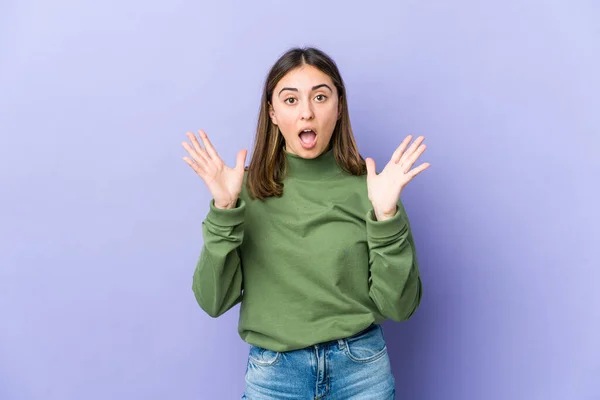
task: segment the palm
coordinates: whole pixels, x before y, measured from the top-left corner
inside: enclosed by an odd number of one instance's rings
[[[405,179],[398,174],[393,173],[395,168],[388,163],[382,172],[378,174],[372,174],[367,176],[368,199],[373,203],[376,202],[381,209],[386,210],[391,210],[395,207],[397,199],[399,198],[402,189],[405,185]]]
[[[245,158],[247,153],[245,149],[238,152],[236,159],[236,166],[233,168],[228,167],[221,159],[204,132],[200,130],[200,136],[206,149],[202,148],[195,135],[188,133],[188,137],[192,143],[193,148],[186,142],[181,143],[188,152],[192,158],[184,157],[183,158],[205,182],[213,197],[217,206],[224,207],[233,206],[239,195],[243,184]]]
[[[205,183],[215,199],[220,199],[224,200],[226,205],[232,202],[240,195],[243,180],[244,170],[242,169],[231,168],[227,166],[220,160],[214,164],[216,164],[214,170],[209,171],[204,178]]]

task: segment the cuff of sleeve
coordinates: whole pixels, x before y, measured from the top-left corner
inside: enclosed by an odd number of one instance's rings
[[[221,209],[214,206],[214,197],[210,202],[210,208],[206,218],[208,220],[215,225],[220,226],[235,226],[241,224],[244,220],[245,209],[246,205],[244,200],[238,197],[235,207],[231,209]]]
[[[392,217],[384,221],[378,221],[376,218],[373,207],[366,213],[366,223],[367,235],[369,238],[378,239],[388,238],[398,234],[406,229],[406,222],[402,215],[401,209],[399,206],[396,214]]]

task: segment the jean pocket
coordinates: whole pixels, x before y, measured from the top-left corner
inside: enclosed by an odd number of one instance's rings
[[[276,364],[280,358],[280,352],[270,350],[254,345],[250,345],[249,356],[249,360],[256,365],[263,366],[268,366]]]
[[[383,336],[382,327],[376,324],[376,327],[367,331],[357,336],[351,337],[345,339],[346,344],[345,349],[345,353],[349,359],[357,363],[369,363],[377,360],[387,354],[387,347]]]

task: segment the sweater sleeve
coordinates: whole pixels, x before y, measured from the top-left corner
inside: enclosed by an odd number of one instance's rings
[[[369,266],[370,270],[369,287],[369,295],[384,317],[397,321],[401,321],[409,319],[419,306],[422,295],[422,288],[416,251],[408,218],[401,201],[398,200],[398,210],[393,217],[384,221],[377,221],[373,208],[368,211],[366,220],[367,238],[369,250]]]
[[[235,305],[240,302],[242,298],[243,282],[240,253],[240,244],[242,243],[244,230],[243,226],[245,209],[246,205],[243,199],[239,198],[234,209],[220,209],[215,207],[213,198],[211,199],[209,212],[202,224],[204,243],[194,271],[192,287],[196,299],[201,308],[209,315],[214,318],[223,314]]]

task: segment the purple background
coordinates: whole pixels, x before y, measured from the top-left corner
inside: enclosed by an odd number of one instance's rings
[[[492,400],[521,399],[600,399],[599,224],[598,202],[600,133],[600,4],[595,1],[506,1],[302,2],[129,2],[25,1],[0,2],[0,398],[57,400],[134,399],[237,399],[243,391],[248,346],[237,335],[238,306],[216,320],[202,313],[191,291],[192,273],[202,245],[201,223],[208,210],[210,195],[201,179],[181,160],[186,131],[205,129],[229,166],[240,148],[251,150],[263,79],[274,60],[292,45],[318,45],[336,60],[347,85],[352,122],[362,156],[375,158],[380,169],[406,134],[425,135],[429,147],[423,158],[433,166],[409,185],[402,196],[415,231],[425,291],[421,308],[408,323],[384,323],[399,399]]]

